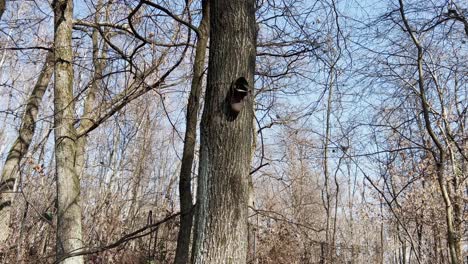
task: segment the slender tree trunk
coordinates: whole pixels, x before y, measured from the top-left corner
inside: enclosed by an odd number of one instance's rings
[[[47,52],[46,60],[36,83],[28,99],[25,111],[19,131],[18,136],[8,153],[1,175],[0,194],[0,243],[4,243],[10,234],[10,230],[9,226],[11,215],[11,204],[15,194],[13,193],[15,184],[18,180],[20,163],[26,154],[32,141],[35,130],[38,112],[41,101],[49,83],[53,72],[53,52]]]
[[[439,252],[438,237],[437,224],[433,224],[432,226],[433,244],[433,252],[431,255],[432,262],[433,260],[435,264],[439,264]],[[434,218],[432,219],[435,219],[435,216],[433,216]]]
[[[433,157],[436,164],[436,171],[438,183],[445,207],[447,230],[447,238],[451,263],[452,264],[458,264],[462,263],[461,248],[461,235],[457,231],[454,222],[454,207],[445,173],[446,157],[446,146],[442,145],[443,141],[439,138],[432,127],[430,116],[429,104],[427,100],[425,82],[423,68],[423,59],[424,49],[419,40],[413,31],[406,17],[403,2],[403,0],[399,0],[399,11],[405,27],[413,42],[417,50],[417,58],[418,80],[419,95],[424,121],[425,128],[436,148],[436,150],[432,151]]]
[[[202,3],[203,12],[202,19],[198,28],[200,33],[195,52],[195,59],[193,67],[193,74],[190,93],[187,106],[186,125],[186,129],[184,141],[184,145],[179,182],[180,208],[181,208],[180,225],[178,236],[176,254],[174,264],[184,264],[189,263],[191,235],[193,217],[192,208],[193,207],[192,200],[191,185],[192,171],[194,156],[196,141],[198,113],[200,106],[200,95],[201,97],[203,75],[205,63],[207,45],[209,34],[209,0],[203,0]]]
[[[462,257],[459,250],[461,247],[460,240],[455,230],[454,223],[454,216],[453,207],[451,199],[449,195],[448,188],[444,173],[445,168],[444,164],[439,162],[436,166],[437,170],[437,177],[440,189],[441,190],[445,206],[446,217],[447,231],[447,236],[449,251],[451,262],[451,264],[457,264],[462,263]],[[443,161],[445,160],[442,157],[442,153],[439,158]]]
[[[381,202],[380,207],[381,216],[380,231],[380,264],[384,264],[384,241],[385,237],[384,236],[384,223],[383,206],[383,202]]]
[[[448,186],[450,197],[453,197],[453,215],[454,213],[453,222],[455,235],[454,240],[456,255],[458,259],[459,263],[464,263],[463,260],[462,237],[463,231],[463,210],[462,194],[461,189],[460,179],[463,178],[463,174],[460,170],[456,160],[454,156],[451,144],[449,144],[449,151],[450,161],[452,168],[453,177],[450,183],[451,186]]]
[[[254,81],[256,36],[255,17],[255,1],[227,0],[211,1],[211,17],[210,46],[208,80],[201,126],[201,143],[197,198],[196,215],[192,256],[192,262],[197,264],[224,263],[234,263],[239,264],[246,263],[247,253],[247,226],[249,191],[249,173],[251,162],[251,145],[253,141],[253,98],[250,94],[245,97],[239,113],[235,113],[238,105],[234,104],[232,108],[229,102],[231,88],[231,84],[237,81],[239,85],[245,87],[246,80],[252,91]]]
[[[104,43],[101,50],[99,43],[99,33],[97,29],[94,29],[92,33],[92,43],[93,49],[92,51],[94,72],[93,76],[93,80],[87,92],[84,102],[83,113],[80,119],[80,124],[77,130],[79,130],[92,125],[91,116],[95,108],[96,100],[96,95],[101,85],[102,81],[103,72],[105,68],[105,63],[107,55],[107,45]],[[77,139],[76,154],[76,170],[80,177],[80,179],[84,169],[85,161],[85,154],[87,142],[87,135],[83,135]],[[99,24],[101,15],[100,13],[103,5],[102,0],[98,0],[96,6],[95,22]],[[106,11],[106,19],[108,16],[108,10],[111,5],[109,5]]]
[[[76,170],[76,148],[77,140],[75,127],[73,126],[74,120],[73,83],[73,66],[72,64],[73,56],[72,52],[73,0],[55,0],[53,3],[55,18],[55,33],[54,37],[55,49],[55,72],[54,105],[55,145],[56,178],[57,192],[57,225],[56,242],[57,258],[58,262],[69,264],[84,263],[83,256],[66,258],[67,254],[83,248],[82,233],[80,188],[80,181],[79,176]]]
[[[327,246],[325,249],[326,250],[324,259],[325,263],[333,263],[334,242],[330,234],[331,208],[331,202],[330,185],[329,181],[330,179],[328,163],[328,155],[331,130],[330,123],[332,107],[332,103],[334,83],[334,64],[329,71],[329,81],[328,88],[329,90],[327,103],[326,122],[326,127],[324,143],[324,158],[323,162],[324,170],[324,177],[325,199],[324,204],[326,212],[326,223],[325,238]]]
[[[149,115],[149,112],[143,117],[145,120],[140,122],[143,122],[142,143],[139,148],[139,153],[137,158],[137,162],[135,167],[135,171],[132,176],[132,180],[131,197],[129,211],[127,218],[128,220],[128,227],[133,230],[138,211],[140,206],[139,204],[138,197],[142,183],[145,170],[147,163],[148,157],[151,157],[151,145],[152,147],[151,133],[153,129]]]

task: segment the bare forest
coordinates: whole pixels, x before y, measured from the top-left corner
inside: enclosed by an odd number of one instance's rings
[[[461,0],[363,0],[0,0],[0,263],[247,264],[468,264],[468,2]]]

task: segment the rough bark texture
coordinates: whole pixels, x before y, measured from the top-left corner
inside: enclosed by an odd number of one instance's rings
[[[186,125],[186,129],[184,141],[184,145],[179,182],[180,205],[181,209],[180,223],[180,227],[178,235],[176,254],[174,263],[179,264],[184,264],[189,263],[191,234],[193,217],[192,209],[193,205],[192,202],[191,183],[193,162],[196,142],[197,130],[198,113],[200,106],[200,99],[203,81],[203,76],[209,32],[209,0],[202,0],[203,13],[201,22],[199,28],[200,36],[199,34],[195,52],[195,58],[193,68],[193,74],[190,93],[187,106]]]
[[[53,2],[55,18],[55,33],[54,37],[55,49],[55,72],[54,105],[55,145],[56,178],[57,192],[57,235],[56,239],[57,260],[61,263],[73,264],[78,263],[84,263],[82,256],[69,258],[65,258],[67,254],[83,248],[82,235],[80,189],[80,180],[75,166],[76,144],[77,139],[74,125],[73,80],[73,67],[72,62],[73,58],[72,49],[72,24],[73,4],[72,0],[57,0]]]
[[[10,234],[9,225],[11,214],[11,204],[14,197],[14,186],[19,177],[19,169],[21,160],[23,159],[27,152],[31,143],[35,130],[38,112],[41,101],[49,83],[53,72],[53,52],[48,52],[46,60],[36,83],[27,101],[25,111],[20,128],[18,132],[18,136],[8,153],[1,175],[0,200],[0,243],[4,243]]]
[[[210,45],[208,77],[204,109],[201,126],[201,143],[196,212],[192,258],[192,262],[197,264],[246,263],[247,247],[247,219],[249,192],[249,172],[251,160],[251,153],[253,117],[253,99],[251,94],[244,99],[244,107],[238,115],[231,113],[227,98],[229,94],[231,84],[241,77],[245,77],[252,88],[255,65],[255,42],[256,38],[254,1],[229,0],[211,1],[210,24]]]

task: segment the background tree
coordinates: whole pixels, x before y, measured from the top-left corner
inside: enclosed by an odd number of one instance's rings
[[[25,157],[33,138],[36,126],[37,118],[41,101],[52,77],[54,62],[53,52],[48,51],[44,64],[36,83],[29,97],[25,107],[25,113],[22,119],[22,123],[17,138],[11,147],[3,167],[1,181],[0,206],[0,241],[5,243],[10,233],[11,205],[19,178],[21,162]],[[38,170],[42,169],[39,165]]]
[[[197,136],[198,115],[200,106],[205,68],[206,52],[209,34],[210,22],[209,16],[210,12],[210,4],[208,0],[202,1],[202,16],[198,30],[199,33],[195,50],[195,56],[193,64],[193,74],[191,82],[191,88],[187,106],[186,123],[183,152],[181,162],[181,169],[179,179],[179,185],[180,207],[181,212],[176,254],[174,263],[184,264],[190,262],[190,247],[192,230],[193,216],[192,182],[192,172],[195,155],[196,140]]]

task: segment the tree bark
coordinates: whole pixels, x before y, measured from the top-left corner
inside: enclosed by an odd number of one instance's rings
[[[2,17],[4,12],[6,9],[6,1],[4,0],[0,0],[0,20],[1,18]]]
[[[186,129],[184,141],[184,145],[179,182],[180,208],[181,208],[180,225],[178,236],[176,254],[174,263],[179,264],[184,264],[189,263],[191,234],[193,218],[192,208],[193,206],[191,188],[192,171],[194,156],[196,141],[198,114],[200,106],[200,100],[202,88],[203,75],[205,63],[207,45],[209,34],[209,0],[202,0],[202,6],[203,10],[202,19],[198,28],[199,32],[201,33],[198,37],[195,53],[195,58],[193,68],[193,74],[190,93],[187,106],[186,125]]]
[[[230,107],[229,100],[231,84],[237,81],[241,84],[247,82],[251,88],[254,82],[256,36],[255,17],[255,1],[227,0],[211,1],[210,14],[210,47],[207,86],[204,108],[201,125],[201,143],[196,212],[192,258],[192,263],[202,264],[221,263],[246,263],[247,249],[247,226],[249,190],[249,175],[253,137],[253,97],[249,94],[244,98],[243,107],[238,114]]]
[[[84,100],[83,113],[80,119],[80,124],[77,130],[83,129],[92,125],[91,116],[95,108],[96,100],[96,95],[101,86],[103,73],[105,68],[105,63],[107,56],[107,45],[103,44],[101,50],[99,43],[99,31],[95,28],[92,33],[92,42],[93,50],[92,54],[93,58],[93,65],[94,69],[93,80],[89,88],[86,96]],[[76,148],[76,170],[81,179],[85,165],[85,156],[87,141],[87,133],[77,139]],[[96,4],[95,22],[99,24],[101,15],[100,12],[103,5],[102,0],[98,0]],[[108,17],[108,10],[106,10],[106,17]],[[107,9],[111,6],[110,4]]]
[[[11,206],[14,196],[14,187],[19,177],[19,173],[20,163],[26,154],[32,141],[36,126],[38,111],[44,94],[51,79],[53,71],[53,52],[47,52],[46,60],[36,83],[27,101],[25,111],[19,131],[18,136],[10,149],[1,174],[0,197],[0,243],[4,243],[10,234],[10,230],[9,226],[11,215]]]
[[[73,57],[72,48],[73,4],[73,0],[54,0],[53,5],[55,20],[55,32],[54,37],[55,49],[55,71],[54,104],[55,148],[56,177],[57,193],[57,227],[56,240],[57,262],[69,264],[84,263],[83,256],[79,256],[67,258],[67,254],[75,252],[83,247],[82,234],[80,187],[80,181],[79,176],[76,170],[76,147],[77,141],[76,130],[74,126],[73,77],[73,67],[72,63]]]

